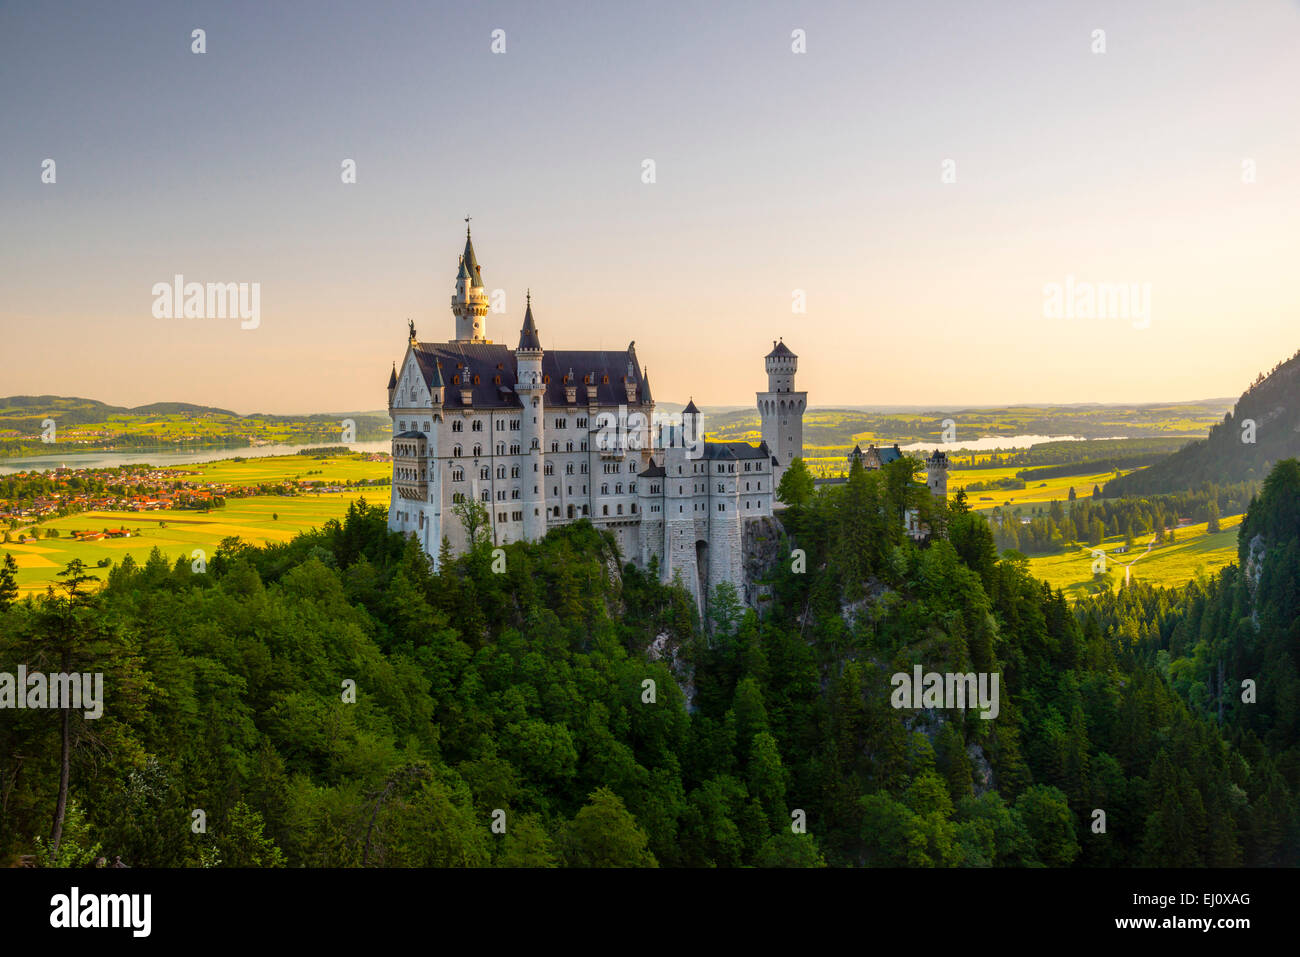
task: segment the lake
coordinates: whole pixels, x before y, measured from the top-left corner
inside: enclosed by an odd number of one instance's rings
[[[248,458],[296,454],[304,448],[329,448],[331,443],[315,443],[306,445],[279,444],[238,448],[214,448],[192,451],[160,450],[140,450],[105,452],[75,452],[64,455],[46,455],[21,458],[0,459],[0,475],[33,470],[48,470],[64,466],[71,468],[110,468],[133,464],[145,464],[157,466],[183,465],[241,457]],[[391,452],[391,440],[385,440],[349,443],[347,447],[356,452]]]

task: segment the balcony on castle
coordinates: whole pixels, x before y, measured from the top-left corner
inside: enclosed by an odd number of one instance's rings
[[[392,443],[393,465],[392,486],[395,495],[405,500],[426,501],[428,497],[429,471],[427,440],[422,432],[407,431],[394,436]]]

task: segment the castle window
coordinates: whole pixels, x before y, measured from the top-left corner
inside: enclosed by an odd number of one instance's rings
[[[521,521],[523,517],[522,511],[516,511],[512,513],[512,520],[517,521]]]
[[[497,470],[497,477],[503,480],[506,476],[506,470],[504,466],[500,466]]]
[[[504,489],[499,491],[497,496],[498,500],[502,501],[506,500],[506,492]]]
[[[483,431],[483,426],[482,421],[475,419],[472,424],[472,431],[479,432]]]
[[[463,470],[457,468],[452,470],[452,482],[462,482],[464,479],[464,475]]]
[[[406,425],[405,420],[399,420],[399,431],[406,431]]]
[[[516,466],[511,468],[511,477],[516,478],[520,477],[520,468]]]
[[[519,431],[521,426],[521,420],[510,420],[510,429],[513,431]]]
[[[474,374],[472,381],[473,385],[480,385],[480,376]]]
[[[718,492],[721,493],[725,493],[725,488],[724,484],[720,483],[718,485]]]
[[[576,421],[577,428],[582,429],[586,429],[588,421],[586,417],[579,417]]]
[[[636,515],[637,511],[637,507],[636,503],[632,503],[631,506],[631,513]]]
[[[559,453],[559,442],[551,442],[551,453]]]
[[[623,514],[623,505],[618,503],[617,508],[617,512],[618,516]]]
[[[606,373],[604,376],[603,374],[601,380],[602,384],[609,384],[609,377]]]
[[[554,468],[553,463],[547,462],[544,469],[544,474],[548,476],[552,475]]]
[[[581,513],[584,517],[588,515],[588,507],[584,504],[581,509]]]
[[[460,375],[453,375],[453,379],[452,384],[455,385],[460,385]]]
[[[559,495],[559,487],[554,485],[553,490],[553,495],[558,497]]]
[[[586,462],[580,463],[580,470],[581,474],[588,474],[588,466]]]
[[[496,446],[496,455],[502,455],[506,454],[506,446],[504,442],[498,442]]]
[[[609,506],[604,504],[602,514],[607,517],[609,513]]]
[[[573,452],[573,442],[567,442],[565,452]]]
[[[473,457],[480,457],[482,454],[482,448],[481,444],[475,444],[473,448]]]
[[[574,474],[574,467],[572,463],[566,464],[566,474],[570,475]]]
[[[622,494],[623,487],[621,483],[617,483],[615,489],[616,494]]]
[[[634,482],[629,485],[629,494],[636,494],[636,486]]]
[[[463,431],[463,422],[460,420],[454,420],[452,424],[452,432],[459,433]]]
[[[491,500],[490,491],[485,489],[481,493],[481,500],[484,502],[488,502]]]
[[[488,480],[490,477],[490,469],[486,466],[482,466],[480,469],[480,478],[483,480]]]
[[[720,512],[725,512],[726,508],[726,507],[724,503],[720,503],[718,507]]]
[[[510,454],[515,455],[519,455],[522,447],[518,444],[514,444],[510,446]]]
[[[550,377],[548,373],[543,376],[543,384],[550,384]]]
[[[462,457],[462,447],[459,445],[455,445],[453,448],[453,457]]]
[[[521,498],[521,490],[518,488],[516,488],[511,491],[511,497],[513,500],[517,500]]]
[[[463,493],[455,492],[452,496],[453,503],[459,503],[464,501],[464,497]]]
[[[602,484],[601,489],[601,495],[608,495],[608,484]]]

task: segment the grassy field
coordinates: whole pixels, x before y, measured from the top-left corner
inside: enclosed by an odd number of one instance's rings
[[[1131,562],[1130,580],[1165,586],[1179,586],[1202,575],[1214,575],[1224,566],[1236,561],[1238,528],[1242,515],[1222,518],[1220,532],[1209,534],[1205,523],[1178,528],[1175,541],[1146,550],[1147,539],[1137,540],[1129,554],[1118,554],[1113,550],[1124,543],[1122,537],[1107,538],[1100,547],[1107,553],[1107,573],[1104,579],[1094,580],[1092,548],[1084,546],[1068,549],[1062,554],[1030,558],[1031,573],[1046,581],[1054,588],[1063,589],[1068,597],[1081,597],[1106,583],[1115,588],[1125,582],[1125,565]]]
[[[382,479],[391,475],[391,463],[383,461],[367,461],[359,454],[313,457],[295,454],[291,455],[246,458],[242,461],[227,459],[212,462],[178,466],[176,470],[184,473],[199,472],[200,476],[186,475],[186,480],[193,483],[222,482],[251,485],[289,480],[337,482]],[[387,495],[386,488],[381,494]]]
[[[1045,505],[1054,499],[1067,501],[1071,487],[1079,498],[1091,497],[1094,485],[1102,485],[1117,474],[1114,470],[1055,477],[1027,482],[1025,489],[982,491],[967,491],[968,504],[974,511],[988,510],[998,506],[1010,506]],[[979,482],[986,483],[1005,478],[1014,478],[1019,468],[953,469],[949,471],[948,486],[950,496],[967,485]]]
[[[189,557],[194,549],[202,549],[210,559],[221,539],[235,535],[254,545],[289,540],[299,532],[322,526],[328,519],[342,517],[351,501],[364,496],[368,503],[387,506],[389,490],[386,486],[339,493],[308,494],[297,496],[262,496],[228,500],[226,507],[206,513],[189,510],[146,512],[90,511],[42,523],[43,528],[57,528],[61,536],[23,545],[9,544],[0,548],[13,554],[18,565],[19,594],[42,592],[72,558],[80,558],[93,573],[105,578],[108,568],[94,568],[101,559],[108,558],[117,564],[128,554],[142,564],[156,545],[173,564],[178,557]],[[130,529],[132,537],[81,543],[70,539],[73,530],[120,528]]]

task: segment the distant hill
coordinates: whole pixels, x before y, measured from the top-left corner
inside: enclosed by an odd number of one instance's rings
[[[1206,439],[1195,440],[1167,458],[1149,467],[1108,482],[1103,493],[1106,497],[1130,496],[1187,490],[1208,482],[1221,485],[1245,481],[1262,481],[1280,460],[1300,455],[1300,351],[1280,364],[1266,376],[1261,374],[1219,424],[1213,426]]]
[[[86,398],[49,395],[0,397],[0,458],[41,454],[58,454],[68,450],[93,451],[211,447],[243,447],[267,443],[316,444],[339,441],[343,419],[355,422],[355,441],[379,440],[388,437],[390,423],[386,413],[322,413],[307,415],[239,414],[231,410],[179,402],[157,402],[135,407],[117,406]],[[42,439],[46,419],[55,422],[55,442],[48,443]]]

